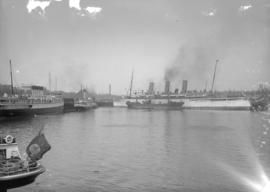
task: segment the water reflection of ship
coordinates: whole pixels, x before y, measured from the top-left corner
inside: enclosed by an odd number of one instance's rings
[[[23,93],[20,95],[15,95],[14,93],[13,84],[12,69],[11,60],[10,62],[10,66],[11,86],[11,92],[10,96],[6,95],[4,97],[0,98],[0,115],[7,116],[30,115],[49,114],[53,113],[54,114],[63,112],[63,108],[64,104],[62,97],[58,95],[45,94],[45,88],[41,86],[23,86]]]

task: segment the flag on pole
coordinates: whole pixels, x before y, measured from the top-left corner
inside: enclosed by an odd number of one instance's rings
[[[45,153],[51,149],[51,147],[46,138],[45,137],[44,133],[40,132],[44,129],[41,129],[39,133],[30,143],[27,147],[26,150],[27,154],[32,161],[36,161],[42,158],[42,157]]]

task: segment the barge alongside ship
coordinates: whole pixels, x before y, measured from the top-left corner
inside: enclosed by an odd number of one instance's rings
[[[179,110],[183,109],[183,106],[184,102],[180,101],[181,102],[176,102],[170,101],[164,102],[158,101],[160,102],[156,102],[152,100],[148,100],[146,101],[141,101],[143,102],[135,101],[136,102],[127,101],[126,103],[128,107],[128,108],[135,109],[140,109],[157,110]]]

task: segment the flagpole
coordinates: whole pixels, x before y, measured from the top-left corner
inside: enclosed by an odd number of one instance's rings
[[[43,132],[45,125],[43,125],[39,131],[38,135],[44,134],[43,133]]]
[[[42,135],[40,134],[44,133],[44,129],[46,125],[46,122],[45,124],[46,121],[44,121],[48,119],[48,117],[45,117],[45,120],[43,121],[40,122],[40,126],[37,127],[41,127],[37,135]]]

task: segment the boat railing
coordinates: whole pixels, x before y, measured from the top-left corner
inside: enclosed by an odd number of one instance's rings
[[[5,105],[6,104],[29,104],[27,105],[36,104],[42,104],[57,103],[62,102],[62,99],[58,98],[52,98],[54,99],[48,98],[50,99],[46,98],[31,98],[29,99],[9,99],[1,100],[0,103]]]
[[[26,166],[21,163],[22,164],[18,164],[19,166],[15,168],[5,167],[0,167],[0,176],[3,175],[7,176],[12,175],[14,175],[20,173],[24,173],[33,171],[39,169],[41,165],[39,163],[35,162],[31,163],[30,163],[27,165]]]
[[[25,99],[17,99],[15,100],[11,99],[7,99],[5,100],[1,100],[0,103],[3,104],[29,104],[29,100]]]

